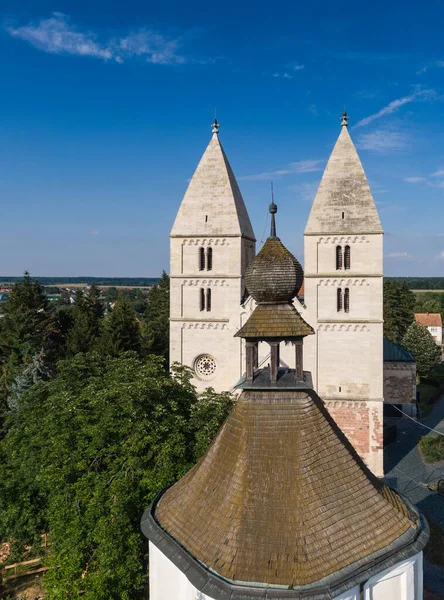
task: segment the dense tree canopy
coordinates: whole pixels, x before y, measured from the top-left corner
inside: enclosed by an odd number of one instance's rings
[[[154,285],[149,292],[147,307],[145,313],[145,321],[143,327],[143,337],[146,351],[152,353],[165,357],[165,363],[168,364],[169,350],[169,323],[170,301],[170,278],[164,271],[158,285]]]
[[[441,350],[438,346],[427,328],[414,321],[408,329],[402,341],[402,345],[411,352],[415,356],[417,363],[417,372],[420,377],[425,377],[431,373],[436,365],[440,363],[441,357]]]
[[[157,492],[184,474],[205,450],[232,406],[233,400],[228,394],[217,395],[210,390],[199,398],[190,382],[190,372],[182,367],[169,378],[160,358],[152,356],[144,360],[131,352],[118,357],[102,356],[96,353],[79,354],[58,364],[58,376],[50,381],[39,381],[15,399],[15,405],[8,417],[8,432],[0,443],[0,530],[3,537],[15,539],[18,547],[35,542],[42,531],[49,532],[51,544],[47,562],[50,568],[44,579],[48,600],[77,598],[81,591],[90,600],[135,599],[142,588],[145,579],[147,542],[140,532],[140,516]]]
[[[400,344],[407,330],[414,318],[415,299],[414,294],[410,291],[405,282],[399,283],[395,280],[385,280],[383,290],[383,307],[384,329],[384,335],[389,339],[396,343]]]

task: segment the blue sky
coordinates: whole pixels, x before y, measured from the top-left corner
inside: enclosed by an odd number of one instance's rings
[[[169,265],[169,232],[188,182],[210,138],[214,106],[221,124],[220,136],[242,190],[260,248],[273,179],[278,210],[278,233],[286,245],[302,260],[303,232],[315,190],[340,128],[339,118],[345,104],[350,117],[350,131],[364,164],[385,231],[385,273],[389,275],[444,276],[444,37],[442,33],[444,6],[439,0],[428,0],[426,11],[419,1],[363,3],[351,2],[194,2],[90,1],[2,0],[0,36],[0,275],[17,275],[27,269],[34,275],[156,276]]]

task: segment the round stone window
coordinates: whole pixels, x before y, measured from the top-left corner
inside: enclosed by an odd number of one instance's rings
[[[198,377],[202,379],[208,379],[212,378],[215,374],[217,366],[216,360],[209,354],[205,354],[198,357],[195,362],[194,367],[195,372]]]

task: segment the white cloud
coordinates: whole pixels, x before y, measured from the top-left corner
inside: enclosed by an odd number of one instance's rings
[[[295,71],[299,71],[304,69],[305,67],[305,65],[301,64],[297,64],[293,66],[293,70]]]
[[[436,94],[434,90],[426,89],[418,89],[413,94],[394,100],[379,111],[359,121],[354,127],[355,128],[365,126],[382,117],[390,114],[396,111],[404,105],[417,100],[425,100],[434,97]]]
[[[90,235],[96,236],[99,235],[99,231],[94,230],[90,232]]]
[[[282,73],[275,72],[277,73],[273,73],[273,77],[277,78],[292,79],[294,77],[286,72]]]
[[[319,115],[316,104],[311,104],[308,108],[309,111],[312,115],[316,117],[319,116]]]
[[[386,258],[411,258],[411,254],[408,254],[410,253],[403,251],[405,252],[393,252],[386,255]]]
[[[439,255],[438,254],[438,258],[443,259],[444,259],[444,251],[441,251]]]
[[[413,176],[411,177],[407,177],[403,179],[404,182],[412,184],[420,183],[425,181],[425,178],[423,177]]]
[[[389,129],[380,129],[367,134],[362,134],[357,141],[357,147],[360,149],[370,150],[382,153],[386,153],[394,149],[401,149],[407,147],[410,138],[405,134],[401,132]]]
[[[416,71],[416,75],[420,75],[426,72],[427,72],[428,68],[428,66],[425,66]]]
[[[95,57],[106,61],[111,60],[121,64],[126,59],[133,57],[143,57],[148,63],[170,65],[187,62],[187,58],[179,53],[181,38],[170,38],[160,33],[147,28],[142,28],[123,37],[117,38],[111,38],[101,41],[96,33],[92,31],[82,31],[70,22],[69,17],[59,12],[55,12],[48,18],[22,26],[7,26],[6,29],[11,36],[28,42],[37,48],[47,53],[58,54],[64,53],[74,55]]]
[[[307,202],[311,202],[313,201],[319,185],[319,181],[315,181],[311,182],[307,182],[293,185],[288,188],[297,194],[297,197]]]
[[[444,177],[444,169],[439,169],[439,170],[431,174],[431,177]]]
[[[324,160],[319,160],[309,159],[290,163],[286,168],[273,171],[268,171],[253,175],[244,176],[237,179],[241,180],[272,180],[279,177],[291,174],[309,173],[319,171],[323,169]]]

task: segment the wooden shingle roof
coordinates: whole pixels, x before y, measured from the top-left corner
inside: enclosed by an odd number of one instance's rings
[[[314,334],[314,330],[302,317],[291,303],[281,304],[259,304],[255,309],[247,321],[243,326],[235,335],[235,337],[264,339],[271,338],[279,338],[283,339],[288,338],[303,337],[309,335]]]
[[[390,552],[398,539],[419,529],[419,517],[409,510],[398,495],[379,481],[370,473],[337,426],[314,391],[281,390],[268,392],[244,391],[207,452],[197,465],[161,497],[154,514],[162,529],[209,571],[235,583],[246,582],[263,587],[283,586],[287,589],[308,585],[356,566],[366,569],[375,558]]]

